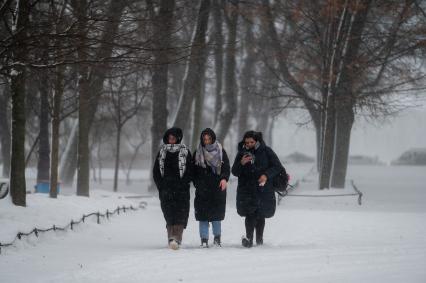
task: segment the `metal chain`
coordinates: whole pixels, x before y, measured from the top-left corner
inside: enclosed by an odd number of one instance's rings
[[[24,237],[28,237],[33,234],[37,237],[39,236],[39,233],[43,233],[51,231],[65,231],[69,229],[73,230],[74,226],[85,222],[85,219],[92,216],[96,216],[98,225],[100,222],[100,217],[109,219],[109,217],[115,214],[119,215],[121,209],[124,213],[127,210],[136,211],[140,209],[145,209],[147,205],[146,201],[139,202],[139,208],[132,207],[132,205],[127,207],[123,205],[124,206],[119,206],[112,212],[107,209],[105,213],[95,212],[89,214],[85,214],[77,221],[71,220],[70,223],[62,227],[60,226],[54,225],[50,228],[45,229],[37,228],[37,227],[33,229],[29,232],[23,233],[25,232],[18,232],[15,237],[11,242],[7,243],[0,243],[0,255],[3,247],[9,247],[13,245],[17,240],[21,240]]]

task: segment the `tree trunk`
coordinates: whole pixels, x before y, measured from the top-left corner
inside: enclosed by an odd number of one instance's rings
[[[120,161],[120,152],[121,136],[121,132],[122,126],[120,125],[119,124],[117,128],[116,145],[115,159],[114,178],[114,183],[113,188],[114,192],[117,192],[118,184],[119,163]]]
[[[247,22],[245,24],[246,28],[246,32],[244,41],[245,43],[245,53],[244,65],[241,72],[241,86],[239,106],[238,133],[238,138],[242,138],[244,134],[248,129],[249,106],[253,98],[252,91],[252,87],[254,86],[253,79],[255,71],[255,52],[253,44],[254,39],[252,30],[253,26]]]
[[[188,60],[182,93],[179,100],[177,112],[173,125],[185,129],[188,124],[188,113],[191,113],[191,108],[194,98],[200,95],[202,86],[202,78],[204,75],[207,56],[206,36],[208,27],[209,14],[211,1],[209,0],[202,0],[200,5],[197,23],[193,38],[189,60]]]
[[[10,159],[11,137],[9,121],[8,114],[8,107],[10,96],[10,87],[9,83],[5,79],[5,83],[3,88],[3,92],[0,96],[0,135],[1,151],[3,163],[3,168],[2,177],[9,177],[10,171]]]
[[[330,188],[330,184],[331,172],[333,164],[335,139],[335,123],[336,119],[335,110],[334,95],[330,95],[327,100],[326,114],[325,123],[322,146],[322,157],[319,184],[320,184],[319,189]]]
[[[363,0],[359,10],[353,10],[349,9],[350,20],[347,25],[345,43],[343,47],[342,56],[339,67],[336,85],[333,89],[335,92],[335,109],[336,121],[335,125],[334,150],[333,164],[331,174],[332,175],[331,186],[338,188],[344,188],[348,163],[350,140],[352,126],[354,122],[354,103],[353,82],[354,78],[352,74],[356,73],[357,66],[356,61],[357,56],[362,39],[361,35],[367,20],[367,15],[371,4],[371,0]]]
[[[269,122],[266,128],[265,133],[265,138],[264,138],[267,145],[268,145],[271,147],[273,147],[273,132],[275,124],[276,119],[273,117],[269,119]]]
[[[317,172],[320,172],[321,170],[321,163],[322,153],[321,155],[322,147],[322,132],[321,121],[318,123],[314,123],[315,127],[316,141],[316,162]]]
[[[336,111],[336,134],[335,155],[332,176],[331,184],[333,188],[345,188],[345,183],[348,164],[349,153],[351,132],[352,126],[354,122],[354,114],[353,109],[351,104],[346,107],[339,107]],[[340,106],[343,103],[339,103]]]
[[[215,43],[214,50],[215,72],[216,85],[215,90],[215,106],[213,126],[217,123],[220,111],[222,108],[222,92],[223,70],[223,47],[224,41],[222,29],[222,13],[221,0],[213,0],[213,11],[214,33],[214,39]]]
[[[224,143],[224,140],[231,126],[233,118],[236,112],[237,95],[236,82],[236,43],[237,33],[238,11],[238,4],[227,4],[232,6],[229,7],[229,19],[227,20],[228,32],[228,39],[226,48],[225,71],[225,86],[223,98],[225,103],[222,108],[216,128],[217,139]]]
[[[199,136],[202,130],[203,113],[203,109],[205,92],[205,79],[204,77],[202,83],[204,87],[202,91],[199,96],[195,97],[194,108],[193,126],[192,137],[192,141],[190,145],[193,151],[197,148],[199,141]]]
[[[46,71],[44,71],[41,76],[41,80],[39,85],[40,101],[39,131],[38,154],[37,179],[37,183],[44,182],[48,182],[50,178],[50,159],[49,126],[49,115],[50,109],[48,98],[49,94],[49,90],[48,79]]]
[[[78,120],[75,120],[74,124],[69,135],[69,136],[65,150],[61,159],[60,166],[60,178],[63,184],[70,186],[73,184],[75,174],[77,166],[78,139]]]
[[[167,50],[170,46],[171,36],[173,25],[173,20],[175,5],[175,0],[162,0],[159,13],[154,22],[155,23],[154,32],[157,35],[162,35],[161,37],[155,45],[156,49],[165,50],[167,51],[159,51],[154,52],[155,60],[155,65],[153,68],[152,84],[153,96],[152,109],[151,148],[151,167],[153,167],[155,158],[161,142],[164,131],[167,129],[167,121],[168,117],[167,102],[168,76],[169,62]],[[151,184],[148,188],[149,191],[156,191],[155,186],[151,181]]]
[[[102,184],[102,168],[103,168],[101,152],[101,143],[99,142],[97,149],[97,156],[98,172],[98,180],[99,184]]]
[[[77,196],[89,196],[90,167],[89,164],[90,157],[89,146],[89,114],[90,108],[89,106],[90,100],[89,83],[87,79],[88,73],[87,66],[80,66],[80,70],[79,75],[80,76],[78,89],[79,95],[79,113],[78,146],[78,159],[77,182]]]
[[[266,129],[267,129],[270,117],[269,112],[269,101],[264,98],[258,98],[255,103],[258,105],[258,109],[256,112],[255,116],[257,121],[256,130],[257,131],[263,132],[263,136],[265,137]]]
[[[61,104],[64,87],[63,84],[63,76],[64,68],[60,67],[57,68],[53,102],[52,126],[51,147],[51,155],[50,178],[50,198],[56,198],[58,193],[57,189],[58,183],[58,174],[59,152],[59,138],[60,124]]]
[[[26,71],[24,66],[16,65],[10,73],[11,81],[12,115],[12,132],[10,182],[10,192],[12,197],[12,201],[15,205],[22,206],[26,206],[26,190],[25,167],[25,128],[26,122],[25,95]],[[26,62],[27,47],[25,41],[29,24],[29,15],[31,3],[27,1],[18,1],[17,6],[17,14],[16,24],[13,30],[19,31],[16,35],[16,46],[12,55],[13,62]]]
[[[11,157],[10,190],[13,203],[20,206],[26,206],[26,190],[25,167],[25,126],[26,122],[25,111],[25,68],[20,68],[17,75],[12,76],[11,82],[12,102],[12,136]]]
[[[111,1],[107,13],[109,20],[105,22],[105,26],[101,29],[105,31],[102,36],[98,54],[95,57],[100,60],[110,57],[112,53],[114,45],[110,43],[113,42],[117,33],[123,11],[127,4],[127,1]],[[97,109],[102,92],[106,76],[110,68],[110,63],[106,62],[106,63],[94,65],[91,69],[90,76],[91,80],[89,89],[92,96],[90,100],[90,110],[88,114],[88,127],[90,128],[96,115]],[[72,149],[66,151],[64,155],[61,159],[61,179],[67,184],[71,185],[74,177],[77,166],[77,161],[78,135],[72,135],[67,144],[67,148]],[[66,170],[62,170],[63,167]]]
[[[85,63],[80,63],[78,66],[78,110],[78,155],[77,178],[77,196],[89,196],[89,177],[90,173],[89,162],[89,115],[90,109],[89,105],[90,101],[89,74],[89,66]],[[86,14],[87,1],[83,0],[80,0],[77,5],[76,10],[78,22],[77,25],[79,37],[79,46],[77,54],[78,58],[81,62],[85,62],[87,60],[86,39],[88,32],[88,22]]]

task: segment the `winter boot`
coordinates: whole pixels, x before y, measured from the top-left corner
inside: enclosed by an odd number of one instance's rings
[[[218,236],[214,236],[214,240],[213,244],[218,247],[221,247],[221,237],[219,234]]]
[[[242,246],[247,248],[251,248],[253,245],[253,240],[252,238],[248,238],[244,236],[242,238]]]
[[[209,246],[208,243],[208,239],[204,238],[201,238],[201,247],[206,248],[210,247]]]
[[[180,244],[176,239],[172,238],[170,238],[169,241],[169,245],[168,245],[170,249],[174,250],[178,250],[180,248]]]

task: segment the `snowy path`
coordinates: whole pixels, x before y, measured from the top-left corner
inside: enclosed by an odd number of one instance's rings
[[[0,258],[0,283],[14,282],[164,282],[283,282],[390,283],[395,282],[426,283],[426,196],[424,167],[364,167],[350,167],[349,177],[355,179],[364,194],[363,205],[358,207],[355,197],[341,198],[307,198],[287,197],[278,209],[274,218],[266,220],[265,246],[245,249],[240,246],[240,238],[244,231],[244,220],[235,213],[235,183],[229,188],[227,214],[223,226],[223,248],[199,249],[198,224],[194,219],[192,207],[188,227],[184,233],[182,250],[172,251],[166,248],[165,226],[158,200],[150,199],[146,210],[119,215],[99,225],[92,221],[76,227],[75,231],[50,233],[39,238],[18,242],[15,248],[4,249]],[[53,202],[39,195],[31,195],[26,209],[6,204],[4,199],[0,204],[0,240],[7,241],[18,229],[28,231],[36,222],[41,227],[53,224],[67,223],[71,218],[92,211],[93,206],[103,210],[126,201],[102,191],[94,194],[90,199],[71,196],[64,196]],[[315,176],[310,176],[295,193],[308,193],[316,191]],[[300,179],[309,167],[292,168],[288,166],[294,177]],[[138,192],[143,184],[134,183],[133,193]]]
[[[0,274],[1,282],[30,282],[262,282],[366,282],[426,282],[426,272],[424,265],[426,261],[425,213],[398,213],[303,210],[280,208],[274,218],[267,221],[264,246],[245,249],[240,247],[240,238],[243,232],[243,221],[232,208],[228,209],[226,220],[223,224],[223,248],[200,249],[196,223],[191,215],[190,224],[184,234],[184,244],[180,251],[167,250],[163,219],[157,201],[153,199],[146,210],[116,216],[108,223],[97,225],[93,223],[79,227],[76,232],[51,234],[40,239],[34,247],[28,244],[24,249],[8,251],[6,255],[0,256],[0,270],[7,271]]]

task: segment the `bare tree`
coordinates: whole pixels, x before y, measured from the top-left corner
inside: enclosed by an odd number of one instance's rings
[[[227,2],[226,10],[228,15],[225,17],[228,29],[228,37],[226,49],[225,68],[225,86],[223,96],[224,102],[219,116],[217,125],[215,127],[218,139],[219,140],[224,141],[236,112],[237,93],[236,78],[236,57],[235,59],[237,48],[236,49],[237,39],[237,25],[239,16],[238,7],[238,3]]]
[[[255,87],[254,82],[254,78],[256,70],[255,65],[256,61],[255,48],[256,43],[253,32],[253,25],[250,20],[245,20],[244,23],[245,32],[244,43],[244,49],[245,53],[243,66],[241,72],[241,85],[239,93],[239,105],[238,109],[239,113],[238,120],[238,136],[242,137],[244,133],[248,128],[248,123],[250,106],[253,99],[254,99],[253,94],[254,94],[253,90]]]
[[[170,57],[169,55],[173,29],[175,2],[174,0],[161,0],[160,7],[158,14],[155,13],[154,6],[152,1],[148,1],[150,8],[151,19],[153,17],[154,33],[155,37],[153,38],[155,43],[154,60],[155,64],[152,71],[152,87],[153,91],[152,108],[151,148],[151,154],[152,160],[156,156],[164,130],[167,128],[167,121],[168,117],[167,102],[168,77]],[[154,190],[153,183],[149,187],[150,191]]]
[[[198,16],[196,28],[194,32],[193,37],[190,54],[187,65],[185,75],[183,87],[173,125],[184,129],[187,128],[189,119],[188,118],[194,98],[200,95],[202,84],[202,77],[204,76],[207,54],[206,35],[208,27],[209,16],[211,3],[211,0],[201,0]]]
[[[106,20],[101,22],[105,25],[101,26],[102,34],[94,39],[94,46],[96,42],[100,46],[93,51],[93,58],[86,58],[93,64],[78,64],[79,70],[87,75],[85,76],[79,76],[79,81],[78,85],[81,91],[85,91],[89,93],[83,94],[83,100],[79,100],[82,107],[87,109],[86,114],[81,113],[83,120],[87,119],[87,125],[77,126],[84,132],[88,132],[97,110],[107,74],[111,67],[113,51],[117,44],[113,41],[118,39],[120,19],[124,10],[127,5],[127,1],[111,1],[109,4],[104,16]],[[61,164],[69,164],[61,173],[62,180],[66,183],[71,184],[73,179],[77,164],[75,161],[78,135],[71,135],[68,144],[69,151],[66,151],[66,155],[62,157]],[[80,180],[84,186],[80,186],[81,194],[88,195],[89,162],[88,153],[88,140],[81,143],[81,149],[84,152],[77,155],[83,157],[84,170],[79,167],[80,172],[82,173]],[[85,54],[79,48],[82,57],[79,61],[84,61]],[[87,19],[91,17],[81,15]],[[84,10],[86,13],[91,11]],[[79,25],[83,25],[80,21]],[[87,99],[84,95],[88,96]]]
[[[386,96],[398,91],[402,85],[406,86],[424,78],[424,74],[413,72],[405,61],[419,45],[419,38],[420,27],[415,5],[413,1],[400,2],[396,1],[386,2],[386,9],[381,8],[382,2],[358,1],[331,2],[289,1],[282,3],[274,2],[273,13],[268,0],[263,0],[264,16],[262,20],[276,53],[278,76],[286,90],[291,90],[282,97],[298,99],[309,113],[316,130],[321,189],[332,186],[343,187],[345,180],[351,128],[357,111],[360,107],[389,110],[389,108],[379,106],[386,104]],[[278,31],[276,26],[277,16],[281,16],[280,20],[284,20],[284,24]]]
[[[118,178],[120,159],[120,151],[123,127],[132,118],[141,110],[142,103],[144,102],[145,95],[140,95],[140,91],[138,87],[138,80],[136,75],[135,84],[132,89],[127,85],[126,78],[122,77],[119,83],[115,84],[112,80],[109,80],[110,90],[109,97],[111,108],[110,112],[114,118],[116,129],[115,157],[114,178],[113,190],[116,192],[118,187]]]
[[[224,42],[222,22],[223,16],[223,11],[224,7],[222,5],[223,1],[219,0],[213,0],[213,10],[214,32],[214,50],[215,72],[216,83],[215,92],[215,104],[213,124],[217,123],[220,111],[222,108],[222,98],[223,72],[223,46]]]
[[[26,206],[26,190],[25,167],[25,126],[26,122],[25,111],[25,94],[26,68],[19,62],[25,62],[27,57],[27,46],[25,41],[29,27],[29,17],[32,4],[28,1],[18,1],[16,9],[15,21],[12,30],[16,45],[11,55],[11,61],[16,64],[10,71],[12,107],[12,128],[11,137],[12,139],[11,152],[10,190],[13,203],[19,206]]]

